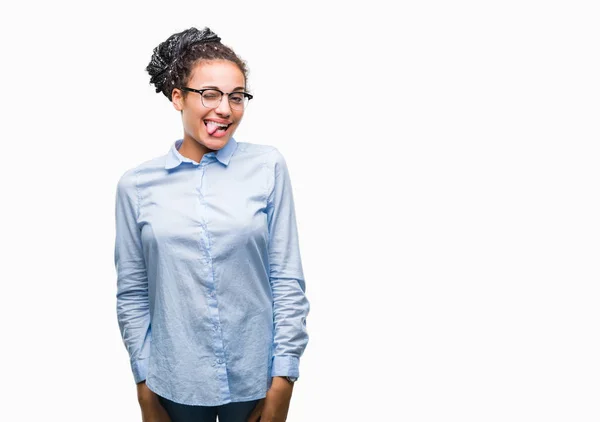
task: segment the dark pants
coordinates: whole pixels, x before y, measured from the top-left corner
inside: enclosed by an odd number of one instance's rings
[[[159,395],[158,398],[161,404],[165,409],[170,417],[172,422],[215,422],[218,415],[219,422],[246,422],[259,400],[248,401],[244,402],[234,402],[219,406],[199,406],[187,405],[176,403]]]

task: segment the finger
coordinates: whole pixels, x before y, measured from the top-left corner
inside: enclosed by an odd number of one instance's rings
[[[271,406],[264,406],[262,410],[259,421],[262,420],[268,421],[272,420],[275,414]]]
[[[247,420],[247,422],[259,422],[261,416],[262,416],[260,411],[258,411],[254,410]]]
[[[262,411],[264,404],[264,399],[261,399],[257,404],[251,413],[247,421],[250,422],[259,422]]]

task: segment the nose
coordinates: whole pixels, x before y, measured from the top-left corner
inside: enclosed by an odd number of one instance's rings
[[[227,117],[231,114],[231,109],[229,104],[229,100],[227,95],[223,95],[221,101],[219,105],[215,110],[217,114]]]

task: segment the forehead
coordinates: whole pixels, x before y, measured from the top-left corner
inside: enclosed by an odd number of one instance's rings
[[[226,60],[213,60],[211,61],[201,61],[195,65],[189,81],[189,85],[194,88],[198,89],[204,86],[216,86],[225,91],[232,90],[237,87],[245,87],[243,72],[233,63]]]

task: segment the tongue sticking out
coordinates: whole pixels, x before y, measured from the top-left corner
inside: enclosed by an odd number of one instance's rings
[[[208,121],[204,123],[206,123],[207,131],[210,136],[218,137],[222,137],[226,135],[228,127],[221,127],[219,126],[215,123],[211,121]]]
[[[209,135],[213,135],[218,128],[219,130],[219,126],[213,122],[212,121],[208,121],[207,123],[206,121],[207,133],[208,131]]]

